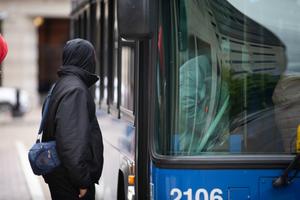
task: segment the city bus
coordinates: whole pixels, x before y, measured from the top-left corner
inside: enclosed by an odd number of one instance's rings
[[[97,104],[96,112],[103,136],[104,144],[104,166],[102,176],[96,193],[97,199],[182,200],[293,200],[300,199],[299,155],[300,147],[300,13],[300,1],[262,0],[129,0],[72,0],[71,25],[71,38],[85,38],[93,43],[98,61],[96,70],[100,80],[92,90]]]

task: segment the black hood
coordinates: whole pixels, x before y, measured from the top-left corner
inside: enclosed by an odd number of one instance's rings
[[[94,74],[95,72],[95,65],[96,61],[95,52],[94,48],[92,44],[86,40],[80,39],[74,39],[67,42],[63,50],[63,65],[58,72],[58,76],[60,77],[66,75],[70,75],[72,74],[77,76],[82,80],[83,80],[88,87],[92,86],[96,81],[97,83],[98,77]]]
[[[63,66],[75,66],[85,70],[91,73],[95,73],[95,68],[96,62],[95,51],[93,46],[89,41],[81,39],[77,38],[79,39],[75,39],[68,41],[64,47],[63,52]]]

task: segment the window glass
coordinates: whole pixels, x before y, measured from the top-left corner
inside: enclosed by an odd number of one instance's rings
[[[100,78],[99,83],[99,93],[100,105],[101,107],[106,105],[107,104],[108,94],[107,92],[108,88],[108,78],[107,73],[108,73],[106,61],[105,59],[107,54],[107,43],[105,39],[105,17],[104,19],[105,13],[105,5],[102,1],[98,4],[96,13],[97,19],[99,37],[97,37],[97,54],[99,57],[98,63],[99,65],[99,74]]]
[[[83,24],[82,17],[80,14],[78,17],[78,27],[76,35],[77,37],[81,37],[82,35]]]
[[[123,46],[121,52],[121,106],[131,111],[133,111],[134,95],[134,48],[130,47]]]
[[[300,108],[297,104],[299,96],[297,91],[300,84],[300,28],[299,24],[300,16],[299,12],[300,4],[296,1],[287,1],[274,0],[270,9],[270,2],[263,0],[246,0],[242,1],[234,0],[214,0],[210,1],[200,0],[177,0],[174,6],[167,6],[161,3],[158,34],[157,103],[157,134],[155,138],[156,149],[160,154],[173,155],[258,154],[284,154],[295,153],[295,148],[297,127],[300,123]]]
[[[88,18],[87,11],[84,11],[82,21],[83,19],[83,25],[82,34],[82,38],[87,39],[88,39]]]
[[[102,56],[103,68],[103,74],[104,78],[103,79],[102,86],[104,89],[102,94],[105,98],[107,93],[107,100],[106,102],[108,106],[108,112],[113,112],[118,115],[118,110],[116,110],[118,101],[118,43],[118,39],[115,27],[116,22],[115,13],[116,9],[115,5],[115,1],[104,1],[100,3],[101,7],[101,19],[100,23],[103,24],[102,29],[103,37],[101,37],[102,42],[103,46]]]
[[[113,52],[113,90],[113,104],[117,106],[118,106],[118,91],[119,79],[118,75],[119,71],[118,66],[118,59],[119,41],[118,29],[117,16],[117,11],[116,13],[117,6],[116,1],[113,1],[113,8],[114,6],[113,15],[113,22],[112,26],[113,30],[113,42],[112,46]]]
[[[97,15],[96,17],[97,13],[97,6],[96,2],[95,2],[90,5],[89,16],[89,30],[90,28],[89,32],[90,36],[89,37],[91,38],[89,38],[92,43],[95,47],[96,48],[97,48],[96,37],[98,35],[97,22],[96,24]]]

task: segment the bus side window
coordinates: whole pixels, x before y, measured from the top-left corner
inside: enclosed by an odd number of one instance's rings
[[[108,33],[107,31],[108,37],[109,47],[108,64],[108,68],[109,92],[109,113],[119,118],[120,116],[120,108],[119,110],[120,102],[120,74],[119,47],[120,49],[119,40],[118,28],[117,17],[117,13],[116,11],[117,7],[116,0],[113,0],[108,2],[108,14],[109,18],[108,25]]]
[[[95,72],[98,76],[99,74],[99,66],[98,61],[99,57],[98,50],[98,44],[96,41],[96,37],[98,33],[98,30],[96,20],[96,14],[97,4],[98,3],[94,2],[90,4],[88,11],[88,22],[87,20],[88,26],[88,39],[93,45],[95,49],[96,61]],[[93,96],[96,102],[99,102],[99,81],[96,82],[96,83],[91,89]]]
[[[133,42],[127,42],[122,41],[122,45],[120,50],[121,58],[120,62],[121,66],[120,70],[121,76],[121,91],[120,89],[121,95],[120,93],[121,101],[120,100],[121,117],[127,116],[125,117],[129,118],[128,117],[133,121],[134,108],[135,86],[134,81],[135,83],[135,43]]]
[[[87,16],[86,11],[83,11],[81,15],[82,26],[81,27],[81,33],[80,37],[84,39],[86,39],[87,25]]]
[[[96,46],[98,47],[97,53],[99,57],[99,74],[100,78],[99,87],[99,96],[100,101],[99,103],[101,108],[107,108],[108,90],[108,73],[107,66],[105,63],[106,52],[105,47],[105,40],[107,43],[107,40],[105,36],[105,6],[104,2],[101,1],[97,7],[97,15],[96,13],[97,19],[97,24],[99,24],[98,29],[98,39],[97,43],[100,43]]]
[[[96,14],[97,16],[97,6],[96,2],[95,2],[91,4],[89,10],[89,39],[94,46],[96,50],[98,48],[97,46],[98,44],[96,42],[96,37],[98,34],[98,27],[97,29],[98,24],[96,22],[97,18]]]
[[[78,35],[76,36],[81,37],[83,36],[84,23],[82,14],[80,14],[78,18],[79,22],[79,24]]]

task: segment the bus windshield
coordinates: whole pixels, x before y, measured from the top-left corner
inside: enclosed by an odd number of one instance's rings
[[[160,11],[159,20],[158,37],[156,127],[154,139],[155,152],[162,155],[178,155],[183,156],[249,154],[291,154],[296,152],[297,129],[300,124],[300,82],[300,1],[264,0],[177,0],[172,2],[162,1],[159,6]]]

